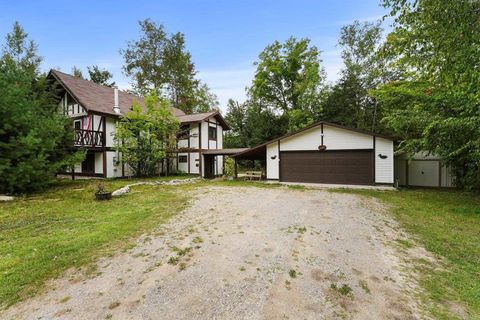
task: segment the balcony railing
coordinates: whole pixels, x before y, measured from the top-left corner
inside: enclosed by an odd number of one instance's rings
[[[75,129],[75,138],[74,142],[75,146],[90,147],[104,147],[105,145],[104,132],[102,131],[85,130],[81,129]]]

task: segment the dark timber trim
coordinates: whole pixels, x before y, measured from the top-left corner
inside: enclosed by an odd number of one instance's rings
[[[215,129],[216,133],[215,138],[216,145],[215,146],[216,149],[219,149],[218,144],[218,123],[215,123]],[[218,156],[215,156],[215,164],[216,174],[219,175],[218,164]]]
[[[325,150],[328,151],[342,152],[357,151],[374,151],[374,149],[370,148],[360,148],[358,149],[335,149]],[[280,152],[284,153],[288,153],[293,152],[297,153],[304,152],[313,152],[318,151],[314,149],[308,150],[302,149],[304,150],[285,150]]]
[[[103,122],[103,133],[104,131],[103,138],[103,175],[106,179],[107,175],[107,161],[106,157],[107,153],[106,148],[106,124],[105,117],[101,117],[101,122]],[[99,125],[100,127],[100,124]]]
[[[324,125],[325,124],[321,123],[321,144],[323,147],[324,143]]]

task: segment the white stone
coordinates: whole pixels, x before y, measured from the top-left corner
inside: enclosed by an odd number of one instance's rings
[[[0,195],[0,202],[3,201],[12,201],[16,198],[12,196],[10,196]]]
[[[130,188],[129,186],[125,186],[125,187],[119,189],[114,191],[113,193],[112,191],[112,196],[121,196],[126,194],[130,192]]]

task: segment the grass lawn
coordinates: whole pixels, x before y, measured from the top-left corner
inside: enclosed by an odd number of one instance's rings
[[[460,311],[457,315],[464,313],[466,319],[480,319],[480,197],[467,192],[439,190],[405,190],[399,191],[345,190],[341,189],[334,192],[346,192],[375,197],[391,206],[391,211],[403,228],[412,234],[419,244],[424,246],[427,250],[445,259],[442,270],[435,269],[427,263],[418,262],[418,267],[421,274],[420,285],[425,288],[429,298],[438,303],[441,307],[432,307],[430,311],[437,319],[457,319],[455,313],[447,310],[452,308],[452,304],[461,306],[464,312]]]
[[[120,249],[127,248],[135,237],[158,226],[187,205],[188,199],[187,194],[176,191],[188,189],[188,186],[135,186],[129,195],[104,202],[94,201],[94,194],[98,181],[88,180],[66,181],[61,181],[48,191],[6,203],[0,203],[0,309],[34,294],[43,288],[46,280],[60,275],[71,267],[92,266],[96,258],[111,254]],[[105,181],[106,189],[112,191],[132,182],[132,180]]]

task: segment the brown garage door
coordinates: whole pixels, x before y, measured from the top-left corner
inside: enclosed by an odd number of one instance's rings
[[[374,184],[373,173],[373,150],[352,150],[330,151],[326,151],[305,151],[281,152],[280,157],[280,180],[287,182],[301,182],[320,183],[343,184],[351,184],[370,185]]]

